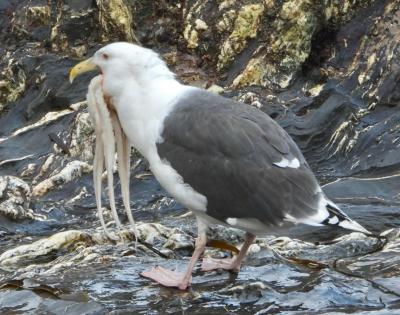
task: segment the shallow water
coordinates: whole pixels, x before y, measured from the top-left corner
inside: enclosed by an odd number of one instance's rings
[[[96,245],[92,251],[100,256],[94,261],[78,260],[71,265],[65,265],[75,254],[84,251],[79,246],[74,250],[61,250],[37,257],[30,261],[24,260],[18,265],[0,267],[0,311],[4,313],[23,314],[37,314],[38,310],[47,314],[82,314],[125,314],[132,312],[146,314],[182,313],[211,314],[233,313],[238,314],[304,314],[372,312],[400,310],[400,229],[395,230],[385,238],[366,238],[359,234],[349,235],[346,231],[326,228],[297,227],[286,234],[293,238],[259,239],[259,248],[250,254],[238,275],[222,272],[203,273],[197,263],[192,287],[186,292],[160,287],[139,276],[140,272],[159,264],[168,268],[184,270],[191,252],[191,248],[173,251],[170,260],[142,250],[135,252],[133,243]],[[400,226],[398,190],[398,175],[384,177],[356,178],[339,179],[324,186],[324,190],[347,213],[371,231],[377,233]],[[93,228],[100,225],[94,214],[94,202],[92,193],[83,199],[62,208],[65,204],[64,195],[75,185],[90,184],[91,179],[89,174],[66,186],[62,193],[57,191],[50,193],[37,206],[52,210],[47,213],[50,220],[30,224],[9,222],[8,229],[3,231],[0,253],[21,244],[26,244],[63,230],[77,229],[93,233]],[[195,236],[196,225],[193,216],[182,217],[186,210],[168,197],[152,176],[138,176],[131,184],[134,215],[137,221],[158,222],[170,227],[179,227],[185,238]],[[265,247],[266,242],[285,257],[294,257],[323,263],[318,268],[305,262],[282,260]],[[241,242],[241,234],[229,233],[219,228],[210,235],[234,243]],[[162,251],[165,240],[160,239],[153,242],[154,247]],[[139,168],[134,171],[134,175],[146,174],[146,168]],[[49,287],[38,291],[36,282]],[[55,270],[51,268],[57,263],[62,263]],[[12,284],[18,278],[22,284]],[[344,239],[331,242],[342,235]]]
[[[166,259],[133,256],[121,257],[116,260],[105,260],[101,263],[78,265],[72,268],[62,269],[56,274],[47,276],[38,274],[34,276],[35,280],[62,291],[69,292],[63,296],[46,296],[31,289],[0,289],[0,308],[3,312],[12,310],[18,314],[36,314],[37,309],[50,310],[55,314],[57,309],[70,308],[67,314],[78,314],[82,312],[101,314],[111,311],[115,314],[122,314],[131,312],[143,314],[181,313],[218,314],[229,312],[241,314],[254,313],[262,314],[266,313],[309,314],[333,311],[338,312],[347,312],[400,309],[400,243],[397,238],[384,252],[380,251],[357,258],[353,257],[335,261],[335,266],[317,270],[293,263],[284,262],[272,255],[270,251],[264,250],[250,256],[238,275],[222,272],[204,273],[198,270],[194,274],[192,289],[184,292],[178,290],[159,287],[140,277],[138,273],[157,264],[170,268],[184,269],[188,259]],[[297,250],[297,256],[321,258],[332,250],[328,244],[326,249],[321,248],[317,255],[313,247]],[[336,245],[351,255],[357,244],[368,247],[367,243],[355,239],[351,245]],[[332,255],[339,256],[335,247],[334,252],[326,260],[330,265],[334,262]],[[371,250],[372,248],[361,248],[361,252]]]
[[[260,239],[259,250],[249,255],[240,273],[236,275],[225,272],[200,272],[200,262],[196,267],[191,288],[185,292],[160,287],[139,276],[139,272],[159,264],[168,268],[184,270],[191,250],[176,251],[173,259],[166,259],[140,251],[135,253],[132,243],[100,246],[101,259],[94,262],[81,262],[68,267],[62,267],[50,273],[44,265],[55,258],[68,260],[68,252],[60,252],[32,263],[38,264],[38,268],[28,268],[30,263],[24,262],[20,268],[9,267],[0,269],[0,278],[3,287],[0,291],[0,311],[16,314],[37,314],[38,310],[52,314],[64,311],[68,314],[107,314],[127,314],[132,312],[142,314],[192,314],[223,314],[227,313],[244,314],[320,314],[324,312],[344,313],[373,312],[400,310],[400,229],[395,230],[385,238],[380,239],[345,235],[343,239],[335,242],[327,241],[344,232],[324,229],[299,228],[295,235],[311,243],[287,239]],[[178,226],[184,231],[190,233],[195,227],[193,217],[180,218],[179,215],[185,212],[178,204],[165,202],[156,194],[145,194],[145,189],[136,204],[147,205],[145,210],[136,210],[135,215],[139,220],[158,221],[168,226]],[[400,225],[397,205],[389,199],[383,204],[372,205],[344,203],[341,207],[372,231],[381,231]],[[29,243],[43,236],[23,234],[7,235],[1,243],[1,251],[13,247],[18,243]],[[10,279],[33,280],[46,285],[63,294],[45,294],[29,285],[15,286],[5,286]],[[321,269],[297,262],[283,261],[265,247],[266,242],[284,256],[317,261],[326,266]],[[79,225],[73,218],[65,221],[64,226],[69,228],[98,225],[91,211]],[[338,198],[342,188],[340,181],[326,187]],[[147,178],[143,185],[157,192],[151,178]],[[162,241],[154,246],[162,250]],[[140,185],[135,188],[140,196]]]

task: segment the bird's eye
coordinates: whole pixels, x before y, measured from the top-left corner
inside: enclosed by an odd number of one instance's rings
[[[102,53],[101,55],[104,60],[107,60],[109,57],[110,56],[106,53]]]

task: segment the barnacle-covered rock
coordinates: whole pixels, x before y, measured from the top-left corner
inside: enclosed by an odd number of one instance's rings
[[[93,147],[95,142],[94,127],[90,117],[89,113],[85,112],[81,112],[77,114],[75,119],[73,128],[71,132],[71,139],[69,145],[69,150],[71,157],[80,159],[79,160],[91,162],[93,159]]]
[[[90,235],[84,232],[73,230],[60,232],[53,235],[48,238],[41,239],[30,244],[22,245],[4,252],[0,256],[0,265],[7,265],[14,266],[21,263],[24,264],[28,264],[36,259],[53,254],[57,251],[64,250],[72,250],[81,243],[90,243],[91,239]]]
[[[30,207],[31,189],[27,183],[17,177],[11,176],[0,176],[0,214],[8,218],[13,220],[34,219],[35,217]]]
[[[92,166],[85,162],[81,161],[72,161],[65,166],[61,171],[42,181],[33,187],[32,192],[32,196],[39,197],[44,195],[50,190],[56,189],[56,188],[60,189],[63,185],[82,176],[82,174],[90,172],[92,170]]]

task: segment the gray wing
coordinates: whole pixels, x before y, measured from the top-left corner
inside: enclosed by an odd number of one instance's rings
[[[200,90],[194,90],[182,97],[174,109],[165,120],[162,141],[156,145],[160,157],[167,160],[192,188],[207,197],[207,214],[223,222],[228,218],[255,218],[267,225],[281,225],[288,215],[295,218],[309,217],[317,213],[321,192],[317,181],[296,144],[286,132],[269,116],[256,108]],[[281,161],[295,161],[299,163],[290,167]]]

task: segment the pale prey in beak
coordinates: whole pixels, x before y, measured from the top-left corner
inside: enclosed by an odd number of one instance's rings
[[[107,174],[109,200],[113,218],[118,231],[120,230],[121,226],[115,204],[113,170],[115,159],[115,149],[117,153],[118,162],[117,164],[121,185],[121,189],[125,210],[132,229],[135,236],[137,245],[137,231],[130,207],[129,198],[130,155],[131,151],[131,146],[121,126],[116,112],[110,109],[112,105],[107,103],[102,86],[102,76],[100,75],[92,79],[88,89],[87,97],[89,113],[94,123],[96,138],[96,145],[94,158],[93,173],[94,186],[97,209],[101,224],[107,236],[111,239],[115,240],[119,238],[109,232],[104,220],[102,204],[101,205],[102,177],[105,162]],[[93,57],[81,62],[72,68],[69,75],[71,84],[77,75],[90,71],[95,70],[99,67],[93,61]]]

